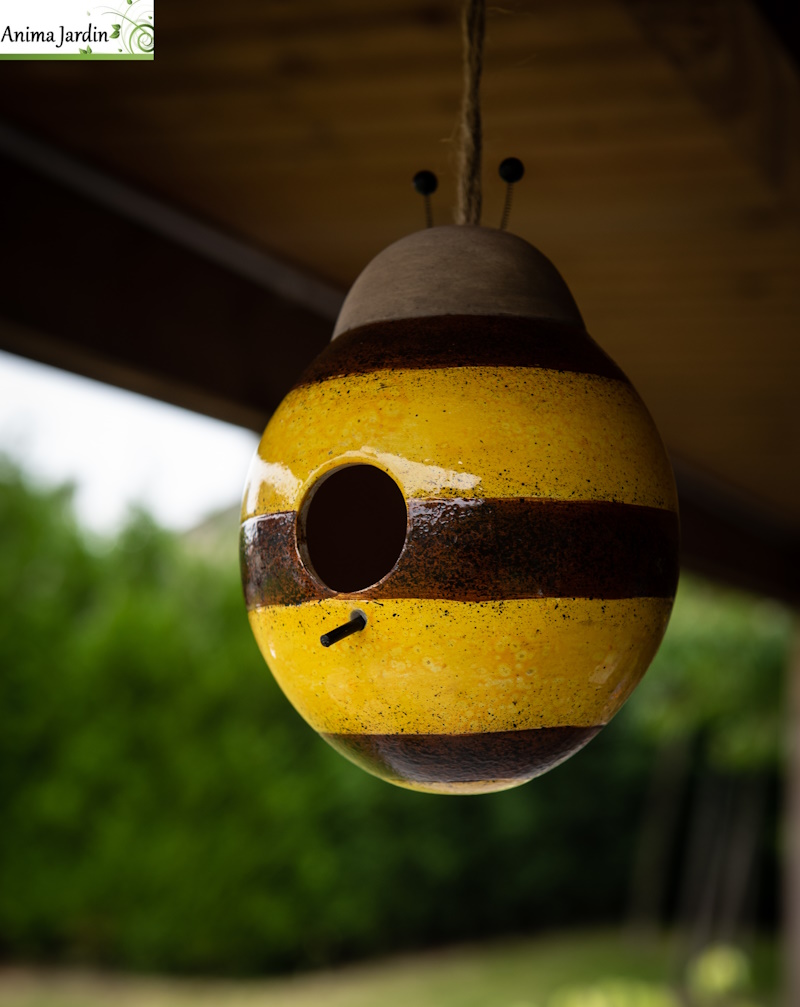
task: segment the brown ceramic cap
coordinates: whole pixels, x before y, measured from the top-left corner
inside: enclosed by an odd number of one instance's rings
[[[407,236],[392,244],[371,261],[355,281],[341,309],[332,338],[356,328],[385,320],[446,315],[506,315],[553,320],[583,327],[583,321],[569,288],[549,259],[526,241],[508,232],[472,225],[452,225],[426,229]]]

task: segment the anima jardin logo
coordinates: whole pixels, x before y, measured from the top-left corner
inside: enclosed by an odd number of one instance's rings
[[[154,59],[154,0],[113,0],[101,6],[86,8],[86,0],[0,0],[0,60],[72,59],[81,60],[136,59],[149,60]]]

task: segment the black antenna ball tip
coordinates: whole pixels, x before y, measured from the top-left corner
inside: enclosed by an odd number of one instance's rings
[[[521,180],[524,175],[525,169],[524,164],[518,158],[510,157],[503,160],[499,166],[499,174],[501,179],[509,184],[513,184]]]
[[[437,190],[438,184],[437,176],[433,172],[426,170],[421,170],[415,174],[412,181],[415,189],[418,193],[424,196],[431,195]]]

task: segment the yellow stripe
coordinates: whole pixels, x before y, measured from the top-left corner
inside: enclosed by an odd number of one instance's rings
[[[369,620],[366,629],[326,649],[319,642],[320,634],[345,622],[354,606],[352,600],[331,599],[288,607],[266,607],[249,612],[251,626],[264,657],[285,694],[301,714],[317,731],[335,733],[464,733],[558,726],[594,726],[607,722],[634,688],[660,644],[672,604],[671,600],[643,598],[607,600],[549,598],[475,603],[408,599],[360,603]]]
[[[337,378],[291,391],[266,429],[250,471],[243,507],[243,520],[257,514],[297,509],[307,489],[327,470],[345,462],[369,461],[389,471],[408,497],[492,497],[525,496],[559,499],[614,500],[675,510],[677,506],[670,465],[654,424],[634,389],[627,383],[599,376],[536,369],[478,367],[387,371]]]

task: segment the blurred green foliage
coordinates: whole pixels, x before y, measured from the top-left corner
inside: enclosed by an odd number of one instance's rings
[[[88,540],[73,520],[69,491],[33,489],[18,472],[6,467],[0,482],[0,953],[8,957],[55,961],[85,961],[134,969],[229,973],[268,972],[331,963],[374,953],[569,924],[613,920],[623,912],[642,796],[658,734],[643,729],[640,717],[621,716],[584,751],[554,772],[517,791],[471,798],[436,797],[404,791],[367,776],[334,753],[296,716],[265,668],[247,625],[234,554],[226,564],[193,555],[185,542],[137,514],[114,544]]]
[[[638,694],[630,714],[648,735],[668,743],[679,737],[702,736],[707,762],[720,772],[744,772],[776,768],[783,759],[786,740],[784,692],[788,653],[792,632],[792,615],[786,607],[766,599],[758,599],[683,577],[667,635]]]

